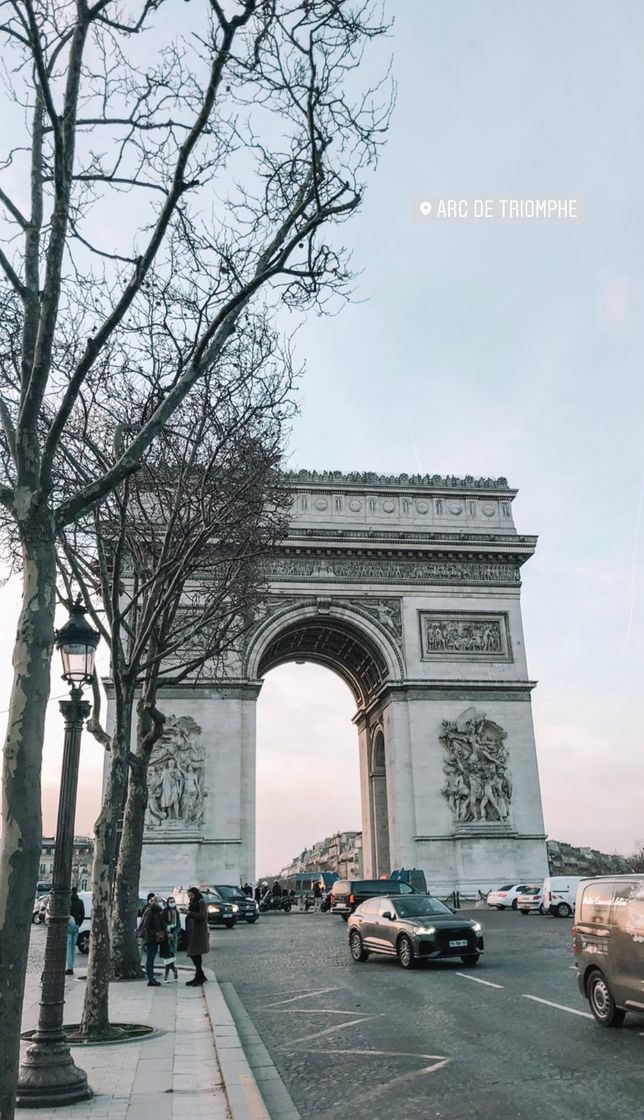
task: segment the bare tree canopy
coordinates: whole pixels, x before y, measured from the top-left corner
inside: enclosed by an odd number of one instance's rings
[[[72,2],[5,0],[0,6],[4,66],[3,149],[0,157],[0,504],[20,558],[24,591],[14,653],[14,676],[4,757],[2,853],[0,859],[0,988],[3,1046],[0,1058],[0,1117],[12,1117],[30,910],[40,847],[40,765],[53,636],[56,535],[137,470],[143,455],[199,379],[220,367],[235,336],[258,316],[274,317],[286,309],[324,308],[330,299],[347,292],[351,274],[336,228],[360,205],[366,171],[374,162],[389,113],[390,93],[366,88],[360,71],[364,49],[386,29],[372,0],[198,0],[188,5],[167,0]],[[118,394],[125,370],[140,377],[142,409],[134,398],[130,422],[113,433],[111,460],[88,471],[89,459],[74,463],[70,436],[76,423],[92,428],[92,407],[102,387]],[[155,339],[153,363],[143,334]]]

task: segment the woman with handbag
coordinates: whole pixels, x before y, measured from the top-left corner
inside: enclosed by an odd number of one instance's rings
[[[176,954],[181,927],[179,912],[174,898],[169,896],[165,907],[162,912],[162,917],[165,925],[166,939],[159,947],[159,953],[165,966],[164,983],[170,983],[170,971],[172,971],[174,981],[178,980],[178,973],[176,965]]]
[[[160,945],[166,940],[165,924],[157,897],[153,895],[149,900],[141,921],[140,927],[144,943],[146,947],[146,971],[148,979],[148,986],[160,986],[160,982],[154,978],[154,961]]]

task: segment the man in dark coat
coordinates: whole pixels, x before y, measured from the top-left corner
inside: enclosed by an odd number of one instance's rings
[[[149,899],[141,920],[139,929],[146,948],[146,971],[148,978],[148,986],[160,986],[160,982],[154,978],[154,963],[160,943],[165,939],[165,925],[159,903],[156,896],[152,895]]]
[[[189,906],[186,916],[185,929],[187,940],[187,954],[192,960],[195,966],[195,975],[193,979],[187,982],[186,986],[201,986],[207,980],[202,967],[202,957],[209,949],[208,909],[201,893],[195,886],[188,890]]]

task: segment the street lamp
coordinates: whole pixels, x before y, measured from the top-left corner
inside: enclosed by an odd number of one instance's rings
[[[63,679],[71,684],[70,698],[59,703],[65,726],[64,744],[47,935],[38,1025],[20,1070],[16,1103],[18,1107],[51,1107],[76,1103],[92,1096],[86,1073],[75,1066],[63,1031],[66,949],[70,904],[70,889],[81,734],[84,721],[90,714],[90,704],[82,698],[82,685],[92,682],[99,635],[85,619],[85,611],[79,598],[69,609],[69,619],[56,634],[55,643],[63,662]]]

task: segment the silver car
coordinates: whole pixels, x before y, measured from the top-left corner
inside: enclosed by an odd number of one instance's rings
[[[396,957],[403,968],[412,969],[419,961],[459,957],[466,966],[476,964],[484,947],[482,930],[479,923],[455,914],[439,900],[427,895],[373,897],[358,906],[348,920],[349,947],[354,962],[364,962],[373,953]]]

